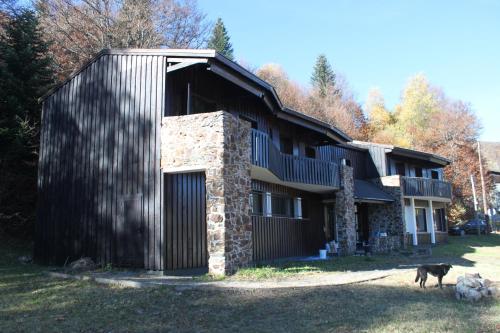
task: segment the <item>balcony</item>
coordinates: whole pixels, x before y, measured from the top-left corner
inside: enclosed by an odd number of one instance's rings
[[[258,167],[267,169],[283,182],[298,183],[317,185],[340,188],[339,166],[335,163],[311,158],[295,156],[282,153],[280,151],[269,138],[267,134],[252,128],[252,164]]]
[[[401,177],[401,186],[403,191],[403,195],[407,196],[426,197],[430,197],[451,199],[451,184],[447,182],[440,180],[424,178],[412,177]]]

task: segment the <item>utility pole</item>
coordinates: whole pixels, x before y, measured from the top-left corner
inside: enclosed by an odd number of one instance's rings
[[[471,173],[470,178],[472,189],[473,198],[474,208],[474,219],[478,222],[477,225],[477,232],[479,236],[480,234],[480,225],[478,221],[477,214],[477,200],[475,191],[475,187],[473,175]]]
[[[483,173],[483,168],[481,154],[480,142],[479,141],[477,142],[478,148],[478,155],[480,171],[480,175],[482,190],[483,206],[483,210],[484,216],[489,228],[489,220],[488,211],[486,197],[486,191],[484,178]]]

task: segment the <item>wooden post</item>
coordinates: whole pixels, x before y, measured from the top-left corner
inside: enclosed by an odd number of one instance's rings
[[[478,218],[477,213],[477,200],[475,190],[474,178],[473,177],[471,173],[470,177],[472,189],[473,196],[474,210],[474,216],[476,220]],[[477,234],[480,235],[480,225],[478,222],[477,230]]]
[[[431,237],[431,243],[434,244],[436,243],[435,236],[435,223],[434,219],[433,210],[432,200],[428,200],[430,213],[429,215],[430,219],[430,225],[431,231],[430,229]]]
[[[415,204],[413,196],[412,198],[410,198],[411,215],[413,227],[413,245],[416,246],[418,245],[417,225],[416,221]]]

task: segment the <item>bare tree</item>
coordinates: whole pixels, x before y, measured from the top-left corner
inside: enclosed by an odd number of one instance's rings
[[[206,21],[206,15],[199,10],[195,0],[156,0],[153,5],[155,15],[154,19],[157,30],[162,36],[162,45],[171,48],[201,48],[206,44],[212,25]]]
[[[195,0],[45,0],[38,0],[36,5],[40,15],[40,20],[47,38],[51,40],[52,44],[51,50],[59,67],[60,76],[66,76],[98,52],[104,48],[155,48],[159,47],[180,48],[198,48],[205,44],[210,28],[205,16],[198,8]]]

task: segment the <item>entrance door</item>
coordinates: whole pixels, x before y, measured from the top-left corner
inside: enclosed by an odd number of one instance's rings
[[[360,203],[356,205],[356,221],[357,243],[357,249],[363,249],[363,243],[367,243],[369,240],[369,230],[368,211],[368,207],[366,203]]]
[[[325,205],[325,227],[324,225],[325,237],[328,242],[329,242],[333,240],[337,240],[337,232],[335,214],[335,204],[333,203],[329,203]]]
[[[165,262],[166,270],[172,270],[202,268],[208,268],[206,217],[206,200],[205,175],[202,171],[193,173],[171,174],[165,174],[164,192],[165,214],[166,218],[165,229],[165,241],[166,251]]]

